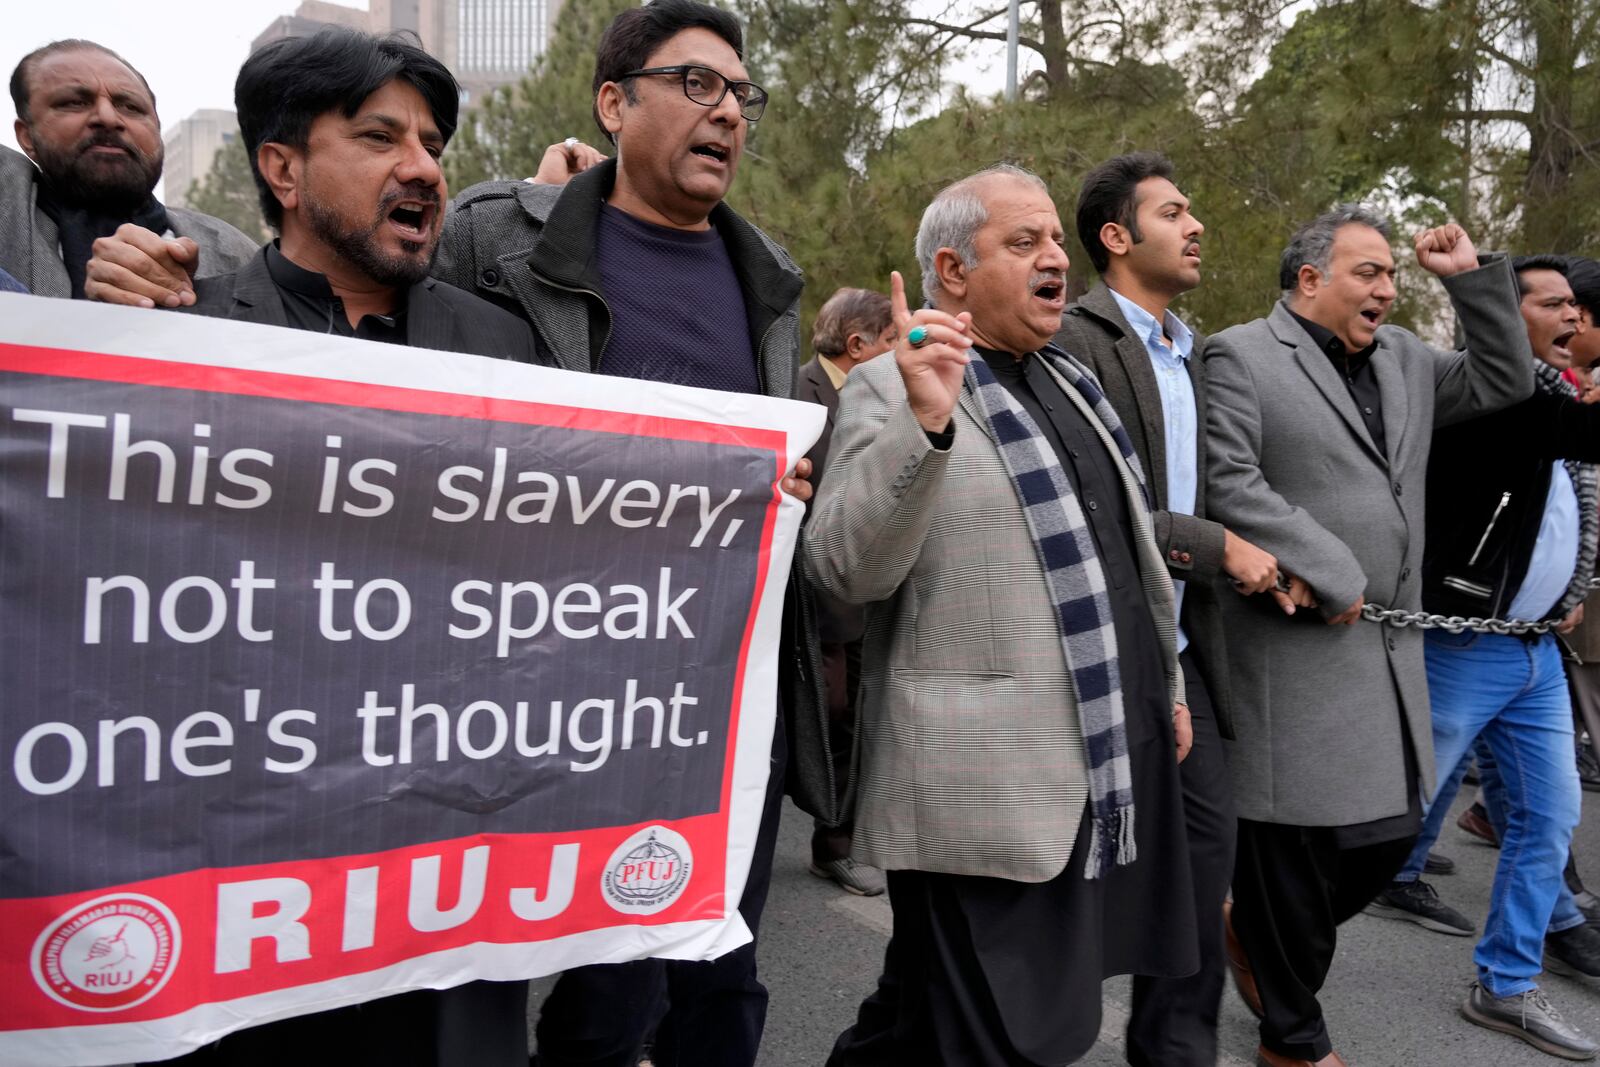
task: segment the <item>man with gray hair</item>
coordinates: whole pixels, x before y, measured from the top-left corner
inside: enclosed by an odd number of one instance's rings
[[[853,370],[845,387],[829,466],[809,519],[808,567],[829,593],[866,608],[854,854],[886,871],[895,924],[878,990],[836,1044],[829,1065],[1001,1067],[1072,1062],[1098,1039],[1102,980],[1117,973],[1178,977],[1197,968],[1196,927],[1178,768],[1191,740],[1177,653],[1173,586],[1154,538],[1148,495],[1132,444],[1092,375],[1050,341],[1061,326],[1068,263],[1059,216],[1042,182],[1024,170],[1000,165],[946,187],[924,213],[916,245],[930,307],[910,312],[899,273],[892,278],[896,352]]]
[[[1261,1016],[1259,1060],[1267,1065],[1339,1065],[1316,998],[1334,957],[1337,925],[1362,909],[1400,869],[1421,827],[1421,797],[1434,789],[1432,734],[1421,633],[1362,621],[1367,602],[1414,612],[1422,607],[1425,479],[1433,430],[1522,400],[1533,390],[1531,358],[1509,262],[1477,256],[1468,235],[1455,224],[1424,231],[1414,241],[1419,264],[1442,280],[1466,339],[1465,351],[1438,351],[1403,329],[1383,325],[1397,294],[1386,220],[1367,208],[1345,204],[1299,228],[1284,253],[1279,274],[1285,298],[1265,317],[1212,336],[1207,351],[1210,516],[1273,555],[1292,579],[1293,616],[1239,597],[1223,598],[1236,737],[1228,747],[1239,821],[1232,921],[1235,974],[1247,1002]]]

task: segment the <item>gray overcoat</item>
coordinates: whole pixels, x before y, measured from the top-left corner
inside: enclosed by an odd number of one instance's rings
[[[37,168],[27,156],[0,145],[0,267],[38,296],[71,298],[71,281],[64,265],[56,225],[37,205]],[[192,238],[202,250],[195,278],[205,278],[234,272],[250,259],[261,245],[228,223],[204,214],[178,207],[166,207],[171,235]]]
[[[1086,771],[1074,691],[1044,573],[1014,487],[968,386],[952,416],[953,444],[945,451],[934,449],[911,410],[895,358],[886,354],[851,371],[844,390],[825,477],[809,518],[806,558],[815,580],[840,599],[867,605],[857,745],[859,769],[852,856],[875,866],[1042,882],[1059,875],[1069,860],[1087,796]],[[1175,701],[1181,698],[1172,584],[1155,544],[1141,486],[1104,427],[1101,441],[1118,465],[1134,528],[1138,565],[1158,634],[1168,687]],[[1062,387],[1092,426],[1101,426],[1074,388]]]
[[[1309,582],[1321,606],[1289,617],[1263,598],[1223,597],[1236,737],[1228,748],[1240,818],[1306,827],[1352,825],[1403,814],[1418,784],[1405,776],[1401,729],[1408,730],[1427,795],[1433,792],[1433,746],[1421,632],[1366,622],[1332,628],[1323,622],[1363,597],[1369,602],[1420,611],[1426,474],[1433,429],[1518,402],[1532,393],[1532,360],[1509,262],[1501,259],[1442,280],[1466,336],[1464,352],[1437,351],[1398,326],[1379,327],[1372,362],[1379,385],[1388,455],[1379,454],[1341,375],[1281,302],[1267,317],[1214,334],[1207,345],[1210,516],[1278,557],[1281,567]]]

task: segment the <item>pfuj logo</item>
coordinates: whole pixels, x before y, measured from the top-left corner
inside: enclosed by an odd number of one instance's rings
[[[690,877],[692,866],[692,852],[686,838],[671,829],[657,825],[639,830],[622,842],[611,855],[602,878],[602,887],[607,901],[615,910],[627,914],[655,914],[667,908],[680,897]]]
[[[177,962],[180,948],[179,926],[173,913],[162,903],[142,894],[118,893],[91,900],[58,917],[38,936],[31,954],[31,969],[36,982],[50,997],[73,1008],[89,1011],[115,1011],[132,1007],[152,997],[164,986]]]

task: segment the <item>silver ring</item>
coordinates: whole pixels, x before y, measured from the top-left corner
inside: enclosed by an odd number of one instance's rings
[[[575,149],[580,143],[580,141],[576,136],[565,138],[563,145],[568,151]]]

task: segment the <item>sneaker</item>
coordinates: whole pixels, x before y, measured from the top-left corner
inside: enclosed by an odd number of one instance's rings
[[[1476,981],[1461,1006],[1461,1013],[1468,1021],[1485,1028],[1513,1035],[1551,1055],[1572,1060],[1591,1061],[1600,1051],[1600,1047],[1575,1026],[1565,1021],[1540,989],[1535,988],[1524,993],[1496,999]]]
[[[1418,879],[1412,882],[1393,882],[1371,903],[1364,909],[1367,914],[1412,922],[1432,931],[1457,936],[1469,936],[1475,933],[1475,925],[1459,912],[1440,901],[1433,887],[1425,881]]]
[[[886,884],[883,873],[874,867],[859,863],[849,857],[819,863],[813,861],[809,866],[809,871],[815,876],[833,881],[848,892],[861,896],[877,896],[885,892]]]
[[[1457,826],[1470,835],[1494,847],[1499,848],[1498,836],[1488,819],[1486,810],[1482,804],[1475,802],[1458,817]]]
[[[1576,758],[1577,769],[1582,789],[1589,791],[1600,791],[1600,764],[1587,740],[1585,735],[1578,743]]]
[[[1570,978],[1595,980],[1600,978],[1600,933],[1585,923],[1563,931],[1547,933],[1544,944],[1544,965],[1547,970]]]
[[[1423,873],[1430,875],[1441,876],[1453,875],[1456,870],[1456,863],[1447,856],[1430,851],[1427,855]]]

